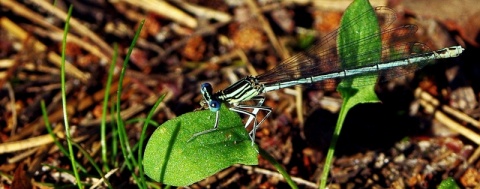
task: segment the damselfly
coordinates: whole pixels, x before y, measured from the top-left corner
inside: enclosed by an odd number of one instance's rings
[[[265,98],[258,95],[271,91],[298,85],[309,85],[320,88],[324,87],[325,83],[334,80],[350,78],[361,76],[357,86],[374,84],[370,78],[379,75],[383,81],[410,73],[437,59],[456,57],[460,55],[464,49],[460,46],[454,46],[434,51],[430,51],[428,47],[421,43],[408,43],[404,41],[413,35],[418,28],[414,25],[406,25],[394,28],[388,28],[395,20],[395,12],[391,9],[384,7],[377,7],[374,12],[383,19],[381,32],[373,34],[343,46],[336,46],[336,41],[341,28],[327,35],[318,43],[308,50],[297,54],[285,60],[274,68],[258,76],[248,76],[226,88],[215,93],[212,92],[212,86],[208,83],[201,84],[201,92],[203,96],[202,105],[216,113],[215,123],[212,129],[195,134],[193,138],[218,129],[219,111],[222,102],[230,104],[230,110],[247,115],[249,118],[245,125],[247,128],[253,120],[252,129],[249,134],[253,144],[256,131],[259,127],[269,116],[272,111],[270,107],[263,105]],[[348,54],[339,58],[337,53],[338,49],[346,48],[351,45],[367,44],[374,39],[378,39],[380,36],[382,40],[382,47],[370,50],[362,54]],[[343,23],[342,28],[346,28],[365,23],[369,12],[361,13],[357,18]],[[343,66],[342,62],[354,60],[363,66],[350,67]],[[267,113],[261,120],[257,120],[257,114],[261,109]],[[382,61],[371,60],[370,56],[382,54]],[[254,101],[256,105],[245,105],[244,101]]]

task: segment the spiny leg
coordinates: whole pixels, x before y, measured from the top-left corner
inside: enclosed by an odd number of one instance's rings
[[[249,120],[251,119],[254,121],[253,124],[252,130],[250,131],[249,135],[252,141],[252,146],[254,143],[255,139],[256,131],[264,121],[268,118],[272,111],[270,107],[264,106],[254,106],[241,105],[234,107],[230,108],[230,110],[247,115],[249,116]],[[260,122],[257,121],[257,114],[259,110],[267,111],[267,113],[265,117],[264,116]],[[245,123],[245,128],[248,127],[250,121],[247,121],[246,125]],[[251,112],[246,109],[253,109],[253,111]]]
[[[253,120],[253,124],[252,131],[249,132],[249,136],[252,141],[252,147],[254,143],[256,131],[264,121],[268,118],[272,111],[272,109],[271,108],[266,106],[262,106],[264,101],[265,101],[265,97],[261,96],[256,96],[250,99],[250,100],[258,102],[256,103],[257,104],[252,106],[248,105],[238,105],[234,107],[229,108],[230,110],[250,116],[245,125],[246,129]],[[211,129],[196,133],[187,141],[188,143],[197,137],[217,130],[218,129],[219,117],[219,111],[216,112],[215,124],[213,128]],[[265,117],[259,122],[257,120],[257,115],[260,110],[267,111],[267,113]],[[251,112],[246,110],[247,109],[253,109]]]
[[[219,112],[221,111],[217,111],[216,114],[214,127],[212,129],[206,130],[196,133],[193,135],[192,136],[187,142],[187,143],[191,141],[197,137],[202,135],[205,134],[215,131],[218,129],[219,117]]]
[[[256,100],[257,104],[254,106],[259,107],[263,106],[264,100],[265,102],[265,97],[263,96],[255,96],[250,99],[250,100],[255,102]],[[255,109],[250,113],[253,113],[255,116],[249,116],[249,118],[246,123],[245,126],[245,128],[249,125],[254,118],[256,119],[256,116],[258,113],[259,109]],[[246,106],[244,105],[239,105],[242,106]]]

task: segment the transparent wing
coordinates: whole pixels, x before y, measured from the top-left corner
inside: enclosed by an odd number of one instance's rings
[[[429,52],[429,48],[425,45],[420,43],[408,43],[407,41],[414,35],[417,30],[416,25],[406,25],[394,28],[388,28],[396,19],[394,10],[384,7],[377,7],[375,11],[380,21],[382,28],[381,32],[373,34],[364,38],[352,42],[347,45],[339,47],[336,46],[336,40],[339,33],[338,29],[327,35],[311,48],[306,51],[297,54],[285,60],[277,66],[261,75],[257,76],[259,82],[266,84],[291,81],[307,77],[337,72],[347,69],[351,69],[354,67],[341,67],[343,61],[359,61],[359,65],[366,66],[376,65],[380,63],[398,60],[402,60],[418,56],[423,53]],[[367,44],[373,39],[380,37],[382,40],[382,48],[369,51],[359,54],[356,53],[348,54],[340,59],[337,53],[337,49],[343,48],[347,48],[352,45],[356,45],[360,43]],[[382,74],[382,81],[402,76],[408,73],[411,73],[429,63],[430,61],[426,59],[416,65],[412,65],[385,70],[378,73],[365,73],[373,77],[378,74]],[[349,27],[366,22],[366,16],[368,12],[360,14],[356,19],[351,20],[341,27]],[[312,85],[318,88],[331,88],[332,84],[336,82],[335,80],[329,80]],[[383,56],[381,61],[374,61],[370,59],[371,55],[380,53]],[[368,79],[360,79],[360,85],[365,84],[365,85],[372,84]]]

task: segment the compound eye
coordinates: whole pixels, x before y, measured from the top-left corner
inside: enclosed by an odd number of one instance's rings
[[[220,110],[220,106],[221,106],[220,102],[216,101],[217,100],[212,100],[212,102],[211,100],[209,104],[209,108],[212,112],[216,112]]]
[[[210,92],[211,94],[213,90],[211,84],[207,83],[203,83],[201,86],[201,89],[202,93],[206,93],[205,92],[210,94]]]

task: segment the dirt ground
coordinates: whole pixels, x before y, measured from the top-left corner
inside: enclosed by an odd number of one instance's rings
[[[67,135],[75,142],[73,155],[79,165],[80,179],[85,186],[107,187],[94,164],[98,166],[113,188],[138,188],[139,167],[130,167],[120,144],[119,134],[109,112],[106,119],[102,117],[105,93],[110,94],[107,113],[115,108],[120,70],[136,31],[143,19],[145,23],[129,59],[120,97],[120,109],[123,120],[145,119],[157,99],[166,95],[151,119],[160,124],[201,107],[202,95],[199,88],[204,81],[212,84],[214,92],[225,88],[246,76],[262,74],[282,63],[288,57],[319,43],[323,37],[338,28],[342,16],[350,1],[319,0],[259,1],[250,0],[238,1],[202,0],[150,1],[146,0],[102,1],[21,1],[1,0],[0,5],[0,154],[1,188],[77,188],[70,157],[57,146],[67,147]],[[327,184],[328,188],[438,188],[440,183],[453,181],[461,188],[480,188],[480,165],[478,159],[480,153],[479,116],[480,72],[479,55],[480,8],[474,0],[446,1],[390,0],[371,0],[372,6],[386,6],[395,11],[392,28],[411,23],[418,27],[417,32],[407,36],[409,41],[418,41],[433,50],[460,45],[466,50],[459,57],[440,60],[419,70],[409,69],[398,73],[394,79],[382,79],[374,89],[382,103],[361,104],[350,110],[337,143],[335,156]],[[341,95],[335,90],[336,82],[325,83],[278,90],[266,93],[264,105],[272,108],[272,113],[256,132],[256,144],[280,162],[299,188],[317,188],[342,102]],[[257,166],[234,165],[186,188],[290,188],[272,164],[259,155]],[[125,136],[136,157],[139,140],[145,139],[144,145],[156,128],[150,125],[142,136],[143,123],[133,121],[125,123]],[[62,40],[66,15],[71,4],[73,9],[66,46],[66,84],[61,85]],[[118,55],[110,89],[106,90],[109,71],[118,44]],[[166,186],[147,177],[145,187],[160,188]],[[49,131],[42,113],[41,102],[46,104],[46,115],[53,130]],[[65,88],[67,109],[62,108],[61,87]],[[392,40],[384,44],[393,46],[404,42]],[[101,132],[102,118],[106,122],[105,136]],[[64,113],[68,116],[68,134],[65,128]],[[260,112],[257,117],[262,118],[266,113]]]

